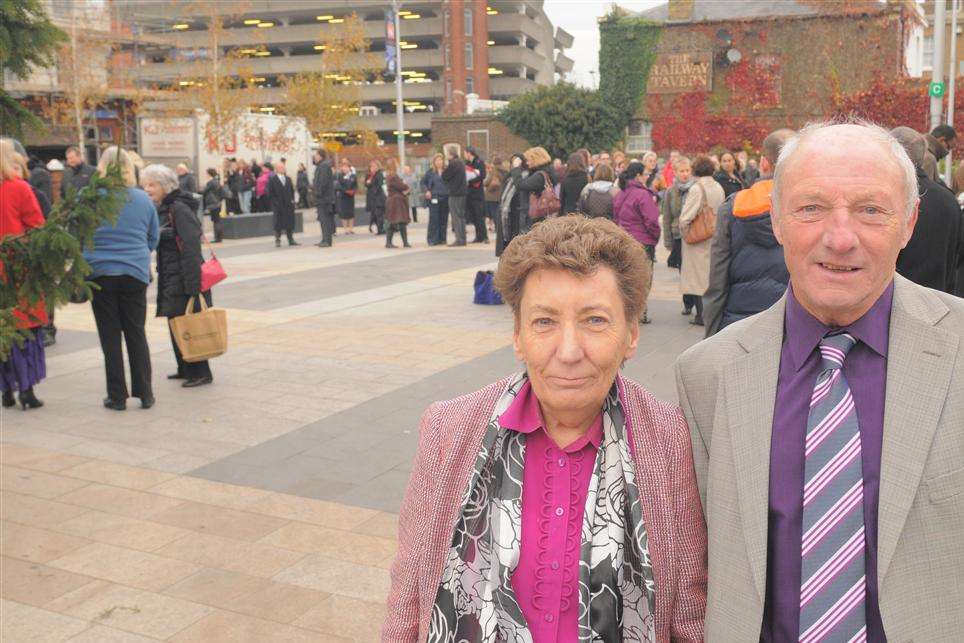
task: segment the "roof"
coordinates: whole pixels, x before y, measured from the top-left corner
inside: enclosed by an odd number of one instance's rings
[[[823,15],[834,12],[831,8],[829,12],[826,6],[820,7],[818,2],[795,0],[744,0],[737,2],[730,0],[692,0],[693,7],[690,19],[675,22],[723,21],[765,18],[780,16],[795,17]],[[669,22],[669,3],[665,3],[651,9],[637,13],[636,16],[658,22]],[[886,6],[881,1],[880,10]]]

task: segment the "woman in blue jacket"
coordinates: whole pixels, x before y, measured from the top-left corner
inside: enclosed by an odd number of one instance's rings
[[[136,188],[134,163],[126,153],[114,145],[103,152],[97,171],[103,175],[112,163],[119,164],[127,191],[126,200],[114,224],[106,223],[95,231],[93,248],[85,251],[83,255],[92,268],[91,280],[95,283],[91,302],[105,363],[107,390],[104,407],[115,410],[125,410],[128,396],[121,343],[122,335],[126,343],[131,373],[131,395],[140,399],[142,408],[154,406],[155,399],[152,391],[150,354],[145,331],[147,303],[146,290],[150,280],[150,253],[157,247],[159,236],[158,216],[151,200],[145,192]]]

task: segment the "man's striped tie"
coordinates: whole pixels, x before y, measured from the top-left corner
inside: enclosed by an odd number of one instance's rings
[[[853,336],[843,333],[825,336],[820,344],[822,364],[811,399],[805,444],[805,467],[803,500],[802,557],[799,642],[804,643],[830,642],[857,643],[866,641],[865,593],[865,547],[861,445],[858,420],[851,391],[842,369],[846,356],[856,342]]]

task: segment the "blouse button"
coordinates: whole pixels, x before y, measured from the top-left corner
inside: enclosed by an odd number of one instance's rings
[[[544,617],[545,621],[551,623],[553,620],[553,616],[554,615],[546,613]]]
[[[564,513],[564,509],[561,507],[557,507],[555,511],[556,516],[562,517]]]
[[[564,457],[560,457],[558,461],[559,468],[560,467],[565,467],[566,463],[566,458]]]
[[[557,570],[559,569],[559,565],[558,561],[552,561],[551,566],[551,567],[553,570]]]

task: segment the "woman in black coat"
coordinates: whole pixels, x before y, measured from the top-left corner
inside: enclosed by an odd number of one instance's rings
[[[568,159],[565,177],[561,180],[560,193],[560,199],[561,205],[560,214],[568,214],[578,212],[578,202],[583,189],[588,184],[588,174],[583,155],[579,153],[571,153]]]
[[[529,174],[518,181],[519,199],[521,226],[520,234],[528,231],[534,224],[543,221],[545,217],[535,218],[529,217],[529,204],[531,195],[540,196],[545,188],[547,179],[550,186],[554,187],[557,181],[552,165],[552,160],[547,151],[541,147],[534,147],[526,150],[523,154]]]
[[[723,189],[725,198],[745,188],[735,156],[729,152],[724,152],[720,157],[720,169],[712,176]]]
[[[355,200],[357,189],[357,174],[347,158],[342,158],[339,167],[339,172],[335,175],[335,179],[337,214],[342,221],[343,230],[344,234],[354,234]]]
[[[142,185],[156,205],[160,224],[159,244],[157,248],[157,295],[156,316],[174,318],[185,314],[190,300],[194,298],[194,311],[200,310],[202,252],[201,247],[202,227],[195,213],[196,205],[194,198],[179,189],[176,174],[166,166],[157,164],[146,167],[141,174]],[[212,383],[213,379],[208,361],[194,362],[185,362],[172,333],[171,339],[177,365],[177,372],[167,377],[173,380],[185,380],[182,387],[191,388]],[[208,305],[212,304],[210,291],[202,293]]]
[[[306,168],[303,163],[299,163],[296,178],[296,187],[298,195],[300,208],[309,208],[309,182]]]
[[[369,217],[368,230],[372,233],[372,226],[375,226],[377,234],[384,234],[384,218],[386,203],[386,195],[383,188],[384,178],[379,161],[373,159],[370,163],[368,174],[365,181],[366,189],[365,207]]]

